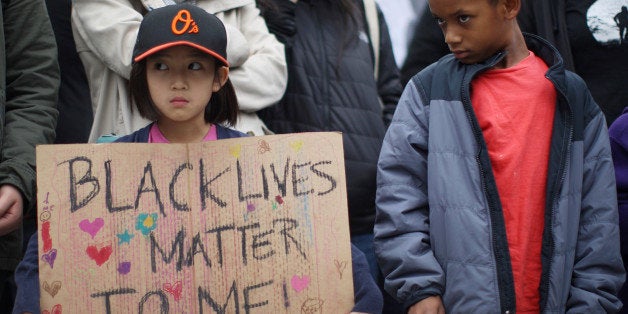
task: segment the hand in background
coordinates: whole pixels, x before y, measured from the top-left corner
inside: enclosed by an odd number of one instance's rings
[[[445,310],[440,296],[430,296],[416,303],[408,309],[408,314],[445,314]]]
[[[12,185],[5,184],[5,185],[0,186],[0,236],[5,235],[18,228],[20,223],[22,222],[23,208],[23,200],[20,191]]]

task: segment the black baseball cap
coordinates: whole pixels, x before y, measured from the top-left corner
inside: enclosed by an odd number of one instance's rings
[[[214,15],[194,5],[187,3],[183,3],[154,9],[148,12],[143,18],[133,52],[133,61],[138,62],[150,55],[167,48],[180,45],[191,46],[209,54],[228,67],[229,65],[226,52],[227,42],[226,30],[222,22]]]

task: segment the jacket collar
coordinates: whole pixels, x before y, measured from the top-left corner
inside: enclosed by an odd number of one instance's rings
[[[526,42],[527,47],[543,60],[547,64],[549,68],[546,74],[546,77],[551,80],[559,91],[565,95],[567,94],[567,90],[565,73],[566,69],[564,60],[557,49],[547,41],[539,36],[532,34],[524,33],[524,37]]]
[[[565,95],[567,90],[565,76],[565,64],[563,59],[557,49],[544,39],[536,35],[527,33],[523,33],[526,44],[529,50],[533,51],[538,56],[548,65],[548,70],[546,73],[546,77],[552,81],[557,89]],[[477,64],[469,65],[466,77],[467,77],[468,82],[478,73],[491,68],[501,60],[507,53],[501,50],[485,61]]]

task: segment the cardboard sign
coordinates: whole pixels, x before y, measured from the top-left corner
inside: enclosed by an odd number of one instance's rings
[[[78,313],[348,313],[353,305],[352,275],[342,138],[339,133],[305,133],[233,139],[193,144],[144,144],[128,143],[61,145],[37,146],[38,219],[39,262],[42,311]]]

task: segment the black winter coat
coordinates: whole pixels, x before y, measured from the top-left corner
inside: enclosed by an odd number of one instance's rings
[[[374,60],[361,1],[356,2],[359,16],[355,19],[357,27],[350,27],[350,20],[343,16],[336,1],[313,0],[309,1],[301,0],[295,4],[287,0],[274,0],[280,10],[262,10],[270,30],[285,44],[288,67],[288,84],[286,93],[278,104],[258,113],[270,129],[277,133],[324,131],[338,131],[343,133],[350,227],[352,234],[372,233],[375,213],[376,166],[386,127],[395,109],[402,90],[386,24],[382,13],[378,9],[380,36],[379,78],[376,83],[373,70]]]

